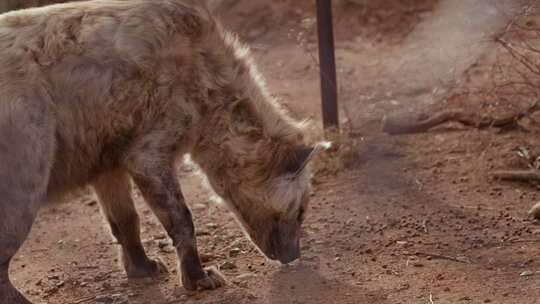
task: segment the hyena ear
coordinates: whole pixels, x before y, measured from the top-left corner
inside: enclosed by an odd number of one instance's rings
[[[288,164],[286,167],[286,172],[295,174],[296,175],[300,174],[306,167],[309,162],[313,157],[317,153],[322,150],[326,150],[331,146],[331,142],[320,142],[311,147],[309,146],[299,146],[293,150],[292,155]]]

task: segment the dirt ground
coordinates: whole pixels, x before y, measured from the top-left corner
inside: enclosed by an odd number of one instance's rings
[[[42,210],[29,238],[14,260],[10,273],[15,283],[34,303],[152,303],[291,303],[295,304],[328,303],[442,304],[471,303],[540,304],[540,222],[526,218],[527,211],[540,197],[536,185],[495,181],[489,175],[490,170],[522,165],[513,149],[520,146],[534,151],[540,129],[531,118],[529,130],[517,129],[503,132],[494,129],[476,130],[452,123],[423,134],[391,137],[380,131],[382,116],[400,111],[462,107],[495,113],[506,106],[456,98],[444,103],[439,101],[449,84],[488,74],[490,46],[477,43],[480,39],[466,24],[479,31],[482,24],[493,30],[503,22],[497,16],[499,11],[470,6],[466,13],[455,1],[389,1],[335,0],[337,53],[341,116],[349,150],[345,156],[346,168],[336,173],[322,171],[315,176],[310,211],[304,226],[301,261],[284,266],[269,262],[253,247],[226,209],[211,202],[204,188],[188,167],[182,167],[179,174],[184,191],[194,215],[200,251],[206,266],[219,266],[228,280],[227,286],[218,290],[193,293],[185,292],[177,278],[175,257],[160,225],[137,193],[144,244],[151,257],[162,257],[170,272],[156,279],[128,280],[118,264],[117,244],[113,243],[93,196],[89,196]],[[252,47],[272,91],[298,118],[312,118],[311,132],[313,138],[320,137],[320,105],[314,13],[314,1],[283,0],[279,1],[227,0],[217,9],[225,23],[240,34]],[[448,40],[463,53],[433,52],[440,46],[449,50]],[[456,25],[461,35],[448,28],[448,24]],[[467,59],[458,62],[453,57]]]

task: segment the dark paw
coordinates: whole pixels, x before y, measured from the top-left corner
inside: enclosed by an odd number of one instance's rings
[[[191,281],[187,278],[183,278],[183,284],[186,289],[191,290],[195,290],[199,289],[203,290],[210,289],[215,289],[225,285],[226,282],[223,276],[215,267],[211,267],[204,270],[204,277],[195,281]]]
[[[126,271],[128,278],[140,278],[156,276],[168,272],[166,267],[164,263],[160,259],[156,260],[152,260],[148,259],[148,262],[142,265],[130,265],[126,267]]]

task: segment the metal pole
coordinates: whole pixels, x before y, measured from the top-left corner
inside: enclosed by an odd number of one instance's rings
[[[336,70],[334,44],[332,10],[331,0],[317,0],[317,18],[319,49],[320,73],[322,105],[323,121],[324,130],[332,127],[339,128],[339,123],[337,97],[337,91]]]

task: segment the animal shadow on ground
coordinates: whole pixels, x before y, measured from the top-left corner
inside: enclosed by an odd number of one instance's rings
[[[166,274],[162,274],[158,277],[154,278],[128,279],[128,284],[131,290],[137,290],[140,295],[136,297],[131,298],[128,303],[133,304],[144,304],[148,303],[151,298],[152,303],[166,303],[171,300],[165,295],[161,289],[163,286],[163,282],[166,278],[166,275],[171,275],[168,273]]]
[[[289,266],[285,266],[280,270],[275,272],[271,278],[269,291],[266,297],[268,299],[267,303],[274,304],[312,304],[319,303],[323,304],[332,303],[386,303],[384,295],[377,292],[368,291],[360,286],[355,286],[342,283],[335,279],[330,279],[323,276],[318,272],[313,264],[301,263]]]

